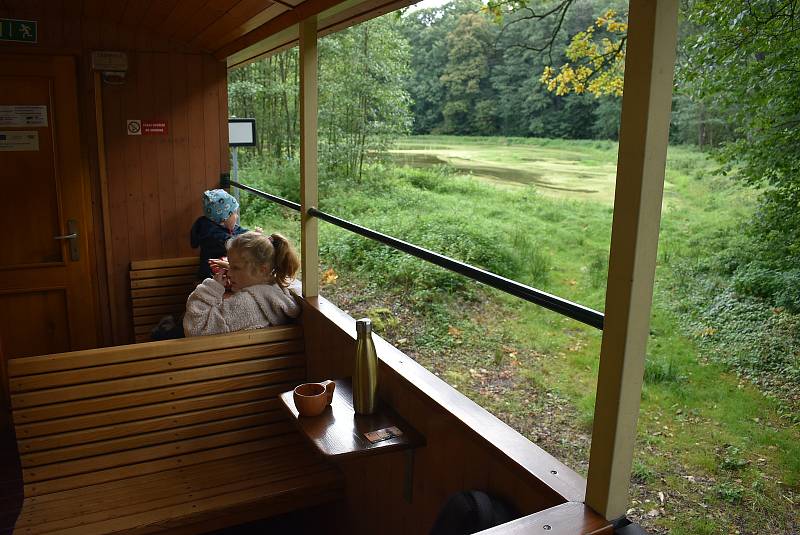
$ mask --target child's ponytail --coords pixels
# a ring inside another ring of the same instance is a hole
[[[269,238],[274,250],[273,261],[273,275],[276,281],[280,286],[285,287],[289,285],[294,278],[300,266],[300,259],[291,244],[285,237],[277,233],[273,233]]]

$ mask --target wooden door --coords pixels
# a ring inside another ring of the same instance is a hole
[[[3,245],[0,249],[0,333],[6,358],[49,353],[96,347],[98,338],[96,315],[96,285],[93,275],[94,261],[90,258],[91,200],[86,170],[81,158],[75,61],[70,57],[26,56],[0,56],[0,184],[2,188],[0,207],[0,224]]]

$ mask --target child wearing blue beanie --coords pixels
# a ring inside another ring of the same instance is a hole
[[[239,204],[237,199],[222,189],[206,190],[202,198],[203,215],[196,220],[190,231],[190,241],[193,248],[200,247],[200,259],[198,275],[201,280],[214,277],[208,260],[221,258],[226,255],[226,241],[248,230],[238,225],[239,215]]]

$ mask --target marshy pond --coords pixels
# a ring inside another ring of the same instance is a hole
[[[430,168],[444,165],[452,168],[458,172],[502,186],[513,187],[533,186],[544,195],[551,197],[592,200],[609,203],[613,203],[616,167],[615,162],[609,160],[608,155],[617,156],[607,149],[599,155],[573,151],[569,146],[559,145],[542,147],[531,144],[518,144],[506,145],[501,142],[488,140],[482,142],[460,143],[455,139],[449,142],[424,143],[418,138],[411,138],[399,144],[399,148],[387,151],[386,155],[393,164],[417,168]]]

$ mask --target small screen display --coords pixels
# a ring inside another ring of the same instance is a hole
[[[255,119],[229,119],[228,125],[229,129],[229,145],[234,146],[254,146],[256,143],[255,133],[256,135],[255,124]]]

